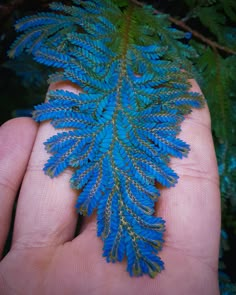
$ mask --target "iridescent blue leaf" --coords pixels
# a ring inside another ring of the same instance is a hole
[[[45,142],[46,149],[51,155],[43,170],[51,177],[57,176],[69,167],[72,172],[71,187],[79,191],[76,207],[80,214],[91,215],[97,208],[97,234],[104,241],[103,254],[108,262],[122,261],[127,256],[127,270],[131,276],[140,276],[146,274],[153,277],[165,267],[158,256],[163,244],[164,220],[154,215],[156,202],[160,195],[159,184],[168,188],[177,184],[178,176],[169,166],[171,156],[181,158],[188,155],[189,145],[177,137],[181,130],[180,125],[186,114],[190,113],[192,107],[201,107],[204,101],[199,94],[190,91],[190,78],[188,57],[193,56],[194,52],[177,40],[183,37],[183,33],[171,28],[166,16],[153,14],[151,6],[146,6],[141,9],[129,1],[92,0],[88,1],[73,0],[74,7],[55,2],[50,5],[52,12],[24,18],[17,23],[17,28],[22,33],[9,52],[9,56],[16,56],[24,50],[33,54],[35,61],[60,70],[49,78],[52,82],[69,81],[80,87],[80,91],[73,93],[67,90],[49,90],[45,103],[35,107],[34,118],[37,122],[49,121],[56,128],[65,129]]]

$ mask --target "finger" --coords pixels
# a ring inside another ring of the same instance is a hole
[[[220,228],[220,201],[219,184],[216,160],[211,132],[209,109],[205,106],[203,109],[195,110],[188,116],[181,126],[182,130],[179,137],[189,144],[191,149],[187,158],[181,159],[172,159],[171,166],[179,176],[179,180],[177,184],[174,188],[162,190],[161,197],[158,203],[157,215],[163,217],[166,221],[165,245],[170,248],[182,251],[187,255],[194,256],[198,255],[203,260],[210,265],[217,267],[218,259]],[[200,91],[196,83],[193,81],[193,91]]]
[[[44,165],[47,161],[50,155],[45,151],[43,143],[50,137],[55,134],[64,130],[56,130],[47,122],[40,124],[38,133],[35,142],[30,160],[20,193],[19,198],[16,215],[13,238],[13,247],[35,247],[55,245],[61,244],[73,238],[74,233],[78,216],[75,209],[75,204],[77,192],[71,189],[69,182],[72,172],[68,169],[59,176],[52,179],[43,173],[43,169]],[[53,85],[53,89],[59,88],[75,92],[79,91],[70,83],[62,82]]]
[[[9,229],[11,221],[13,206],[16,196],[25,172],[37,130],[37,124],[28,118],[19,118],[17,119],[12,119],[1,126],[0,133],[0,140],[1,144],[0,149],[0,216],[0,258],[2,253]]]

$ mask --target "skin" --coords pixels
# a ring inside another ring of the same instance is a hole
[[[152,279],[147,276],[132,279],[126,271],[126,262],[112,264],[108,264],[102,256],[102,241],[96,237],[96,215],[85,218],[79,235],[75,236],[75,232],[78,216],[74,207],[78,193],[70,188],[69,181],[72,172],[68,170],[57,178],[51,179],[42,172],[43,165],[49,156],[43,148],[43,142],[56,132],[48,122],[38,125],[29,118],[21,118],[10,120],[3,125],[0,130],[0,256],[5,243],[10,224],[14,201],[18,190],[20,190],[14,225],[13,239],[10,251],[0,262],[0,295],[15,295],[84,294],[97,295],[110,294],[185,295],[219,295],[217,275],[220,228],[220,194],[216,160],[211,133],[209,112],[207,106],[202,109],[193,111],[182,124],[182,130],[179,137],[190,144],[191,150],[187,158],[181,159],[172,159],[171,166],[180,177],[178,184],[173,188],[169,189],[162,188],[156,214],[166,220],[165,244],[159,255],[165,263],[165,270]],[[73,85],[65,82],[57,84],[51,87],[79,91]],[[193,91],[201,91],[195,81],[191,81]]]

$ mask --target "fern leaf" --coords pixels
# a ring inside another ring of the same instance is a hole
[[[223,7],[224,11],[229,18],[234,22],[236,18],[236,4],[234,0],[228,0],[226,1],[220,0],[220,2]]]
[[[235,56],[224,58],[220,56],[209,48],[204,51],[198,61],[198,66],[203,75],[204,79],[203,89],[208,99],[210,110],[212,110],[214,105],[214,112],[212,112],[213,129],[218,140],[222,143],[230,142],[234,140],[235,136],[234,128],[235,122],[233,122],[233,103],[231,97],[226,93],[232,93],[232,95],[235,95],[234,84],[233,84],[235,73]],[[209,87],[210,83],[214,83],[215,87]]]
[[[200,7],[196,12],[196,14],[199,18],[203,25],[207,28],[215,35],[220,39],[221,37],[222,31],[226,21],[225,15],[222,13],[218,11],[217,6],[211,6],[207,7]]]
[[[190,85],[187,81],[191,76],[188,58],[194,54],[194,50],[180,42],[184,33],[171,28],[166,16],[153,14],[151,7],[140,8],[127,1],[115,1],[102,0],[81,1],[73,0],[74,6],[68,6],[58,3],[49,5],[54,12],[25,18],[16,23],[22,34],[12,48],[10,55],[16,55],[23,50],[29,51],[28,41],[31,49],[37,44],[31,52],[36,60],[41,63],[64,70],[51,78],[69,80],[82,88],[84,93],[76,94],[62,90],[52,90],[47,93],[47,102],[35,107],[34,118],[39,122],[50,120],[55,128],[72,128],[72,130],[61,132],[47,140],[45,144],[47,151],[52,154],[44,169],[47,174],[52,177],[59,175],[68,167],[74,168],[74,172],[71,181],[71,187],[82,191],[78,198],[76,206],[80,214],[89,215],[97,208],[98,234],[104,242],[103,254],[109,262],[121,261],[127,256],[127,270],[131,276],[149,275],[153,277],[164,268],[164,264],[157,255],[161,249],[163,242],[164,222],[161,218],[153,216],[155,202],[160,194],[156,182],[168,187],[175,186],[179,177],[168,165],[171,156],[181,158],[188,155],[189,145],[177,138],[184,115],[190,112],[192,107],[200,108],[204,102],[200,95],[189,91]],[[62,30],[62,24],[68,26],[68,30]],[[34,35],[37,30],[41,40]],[[62,42],[64,46],[54,46]],[[58,25],[57,31],[51,28]]]

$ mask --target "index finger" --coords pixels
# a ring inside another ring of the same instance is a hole
[[[53,128],[49,122],[45,122],[40,124],[39,130],[35,142],[27,170],[20,193],[17,209],[13,237],[13,247],[30,247],[56,245],[61,244],[73,238],[76,226],[78,216],[74,207],[78,192],[70,188],[69,180],[72,173],[68,168],[64,173],[57,177],[52,179],[43,173],[43,168],[50,155],[45,151],[43,143],[50,137],[59,132]],[[59,88],[74,92],[79,91],[76,87],[67,82],[61,82],[53,85],[51,89]]]

